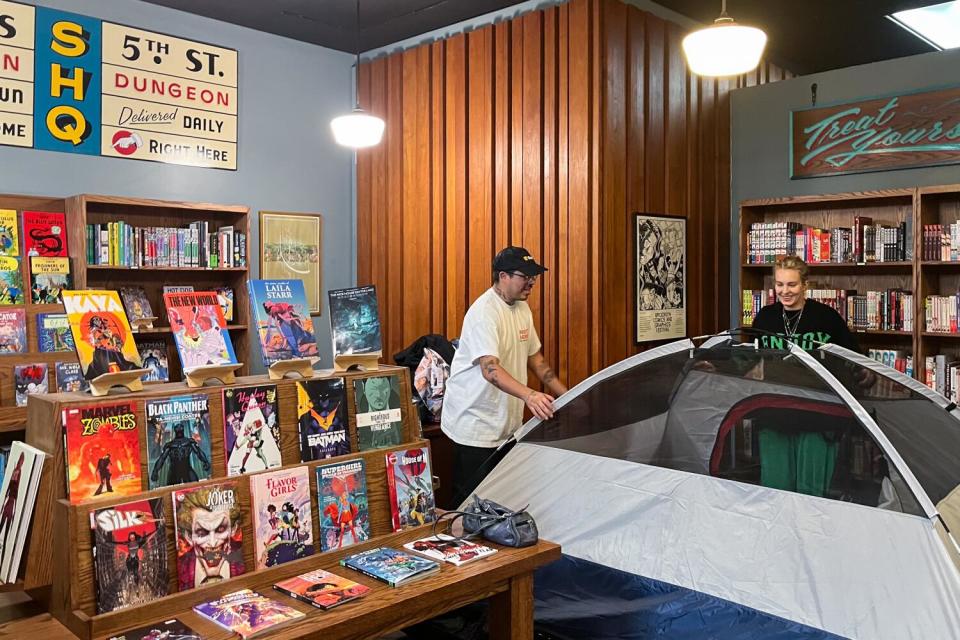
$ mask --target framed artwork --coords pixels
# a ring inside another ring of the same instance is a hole
[[[322,215],[313,213],[294,213],[259,211],[260,279],[299,279],[303,281],[310,312],[314,316],[322,313],[322,258],[321,254],[322,240]]]
[[[678,338],[686,336],[686,222],[684,218],[635,213],[636,299],[636,342],[643,342]]]

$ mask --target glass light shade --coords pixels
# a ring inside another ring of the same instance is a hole
[[[682,43],[688,65],[693,73],[704,76],[725,76],[738,75],[755,69],[758,65],[766,44],[767,36],[762,30],[737,24],[728,18],[720,18],[714,25],[691,33],[685,37]]]
[[[381,118],[369,115],[360,109],[355,109],[351,114],[337,117],[331,121],[331,126],[336,142],[341,145],[353,148],[362,148],[374,146],[380,143],[385,127],[385,123]]]

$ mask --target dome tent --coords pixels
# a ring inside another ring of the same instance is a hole
[[[960,552],[949,530],[960,531],[960,423],[956,407],[922,385],[892,369],[831,344],[809,354],[794,346],[788,351],[764,350],[715,337],[699,349],[686,339],[631,357],[583,381],[559,399],[553,420],[530,420],[518,433],[508,453],[478,488],[477,494],[509,506],[529,505],[543,537],[563,544],[564,558],[537,573],[537,625],[559,638],[626,639],[650,637],[687,638],[960,638]]]

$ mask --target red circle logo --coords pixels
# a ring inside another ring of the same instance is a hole
[[[142,141],[138,134],[124,130],[120,130],[115,133],[112,138],[112,146],[120,155],[128,156],[134,153],[142,145]]]

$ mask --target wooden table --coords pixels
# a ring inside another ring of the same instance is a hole
[[[395,588],[341,566],[326,554],[318,556],[308,569],[323,568],[345,576],[371,587],[371,592],[365,597],[328,611],[317,609],[274,590],[272,586],[276,579],[268,578],[250,584],[251,588],[304,612],[307,616],[263,636],[272,640],[316,639],[331,640],[358,640],[379,637],[465,605],[485,599],[489,599],[489,627],[491,640],[533,640],[533,570],[560,558],[560,545],[541,540],[537,545],[522,549],[500,548],[497,554],[460,567],[443,562],[440,573],[413,583]],[[27,638],[50,640],[75,640],[75,636],[47,614],[0,624],[0,639]],[[156,619],[145,618],[134,626],[177,617],[208,640],[226,640],[238,637],[187,609],[167,613]],[[376,539],[379,545],[400,548],[402,544],[424,536],[424,528]],[[221,595],[233,590],[230,584],[225,584]],[[375,547],[367,542],[356,549]],[[193,604],[212,598],[203,597]]]

